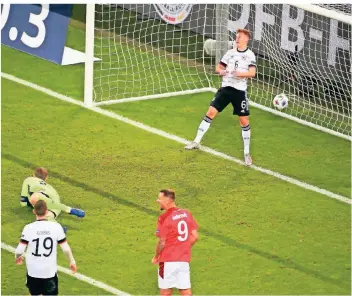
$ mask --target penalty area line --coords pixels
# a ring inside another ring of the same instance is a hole
[[[89,277],[79,273],[74,273],[73,275],[72,271],[67,268],[62,267],[58,265],[58,271],[66,274],[75,278],[79,280],[87,283],[91,285],[106,291],[115,295],[122,296],[130,296],[130,294],[128,294],[122,291],[108,285],[104,283]],[[1,243],[1,248],[11,253],[15,253],[15,248],[2,242]]]
[[[139,128],[150,133],[152,133],[185,145],[189,143],[189,141],[185,139],[158,129],[149,126],[122,116],[116,113],[102,109],[98,107],[86,107],[83,102],[58,93],[51,90],[27,81],[6,73],[1,72],[1,76],[4,78],[31,88],[66,102],[81,106],[87,109],[109,117],[123,122]],[[348,204],[352,204],[352,200],[344,196],[334,193],[322,188],[309,184],[276,172],[252,164],[249,168],[263,173],[300,187],[326,196]],[[205,146],[201,146],[200,150],[210,154],[230,161],[241,165],[245,165],[244,162],[234,157]]]

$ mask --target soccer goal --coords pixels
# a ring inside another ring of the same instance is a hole
[[[85,106],[97,106],[138,100],[162,98],[204,92],[215,92],[220,85],[220,79],[215,73],[215,66],[223,54],[231,47],[236,28],[248,28],[252,33],[250,47],[257,55],[257,76],[249,82],[248,97],[253,106],[329,133],[351,140],[351,31],[352,21],[350,4],[300,4],[294,5],[280,4],[96,4],[88,4],[86,18]],[[272,103],[274,96],[284,92],[289,99],[289,106],[282,111],[276,110]],[[102,60],[93,64],[94,55]]]

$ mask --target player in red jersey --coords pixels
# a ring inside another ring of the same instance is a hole
[[[198,239],[198,226],[192,215],[189,211],[176,207],[175,200],[175,191],[168,189],[164,189],[159,192],[157,200],[161,209],[167,211],[159,216],[157,226],[156,234],[158,238],[155,254],[152,260],[152,264],[159,264],[158,275],[158,283],[160,291],[160,295],[172,295],[172,289],[175,288],[179,289],[181,295],[192,295],[190,279],[190,269],[189,264],[191,256],[191,249]]]

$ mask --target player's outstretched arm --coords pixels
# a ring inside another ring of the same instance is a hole
[[[70,247],[67,242],[66,240],[65,242],[61,243],[60,246],[64,253],[68,259],[70,266],[71,271],[74,273],[78,270],[77,269],[76,263],[73,256],[72,251]]]

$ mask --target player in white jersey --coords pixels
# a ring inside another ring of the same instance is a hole
[[[27,277],[27,286],[31,295],[58,295],[57,259],[57,245],[59,244],[63,251],[69,259],[70,269],[75,273],[77,269],[71,250],[68,244],[63,229],[59,223],[46,220],[46,216],[48,211],[45,201],[39,200],[34,206],[34,212],[36,215],[36,221],[25,226],[23,230],[20,242],[15,251],[16,264],[23,264],[23,255],[27,247],[26,257]]]
[[[225,54],[216,68],[216,72],[222,77],[222,85],[211,102],[207,113],[200,125],[195,140],[184,148],[188,150],[198,149],[201,141],[204,135],[209,128],[212,121],[230,102],[233,107],[233,114],[238,115],[242,131],[242,136],[244,144],[244,157],[246,165],[251,165],[252,161],[249,150],[250,144],[250,138],[249,111],[247,93],[247,79],[256,76],[256,58],[253,52],[248,48],[248,44],[250,37],[250,32],[245,29],[238,29],[236,32],[236,40],[233,48]]]

